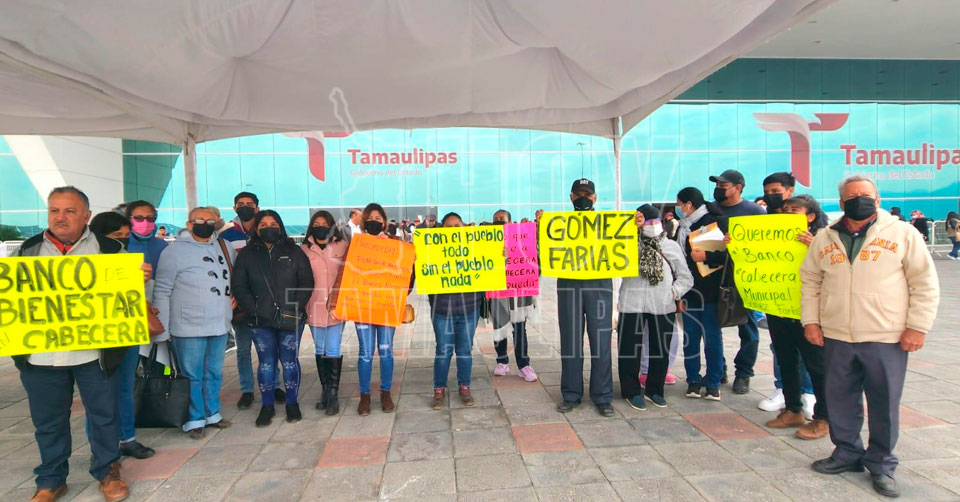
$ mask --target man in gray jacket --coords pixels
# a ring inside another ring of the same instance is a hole
[[[182,371],[190,381],[190,404],[188,421],[182,428],[194,439],[202,439],[206,427],[224,429],[232,424],[221,417],[219,398],[225,349],[232,316],[230,293],[231,268],[228,264],[236,258],[234,248],[222,243],[215,232],[218,217],[209,208],[199,207],[189,213],[186,229],[180,231],[175,242],[170,245],[161,256],[156,274],[154,290],[154,305],[159,311],[159,317],[172,341]]]

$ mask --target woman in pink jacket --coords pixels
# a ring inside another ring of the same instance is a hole
[[[322,388],[322,398],[316,405],[316,410],[325,410],[326,415],[337,415],[339,411],[338,391],[342,364],[341,339],[344,323],[333,315],[335,298],[332,292],[342,268],[348,246],[335,225],[335,221],[331,213],[321,210],[312,216],[308,226],[307,236],[302,245],[302,249],[309,259],[314,278],[315,288],[307,304],[307,322],[314,338],[316,363]]]

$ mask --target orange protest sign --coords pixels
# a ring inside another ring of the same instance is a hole
[[[336,293],[335,316],[342,320],[396,327],[401,324],[401,314],[406,302],[414,260],[414,249],[412,244],[393,239],[385,239],[363,234],[353,236],[349,247],[340,283]]]

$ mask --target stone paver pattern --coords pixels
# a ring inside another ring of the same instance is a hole
[[[464,407],[454,391],[440,411],[431,410],[435,341],[425,296],[413,295],[410,300],[419,314],[416,322],[397,329],[394,395],[397,412],[387,415],[380,412],[378,363],[374,363],[372,415],[360,418],[357,413],[356,335],[351,323],[345,331],[341,414],[329,417],[313,408],[320,393],[309,332],[304,335],[302,353],[301,423],[285,424],[282,407],[272,425],[261,430],[252,426],[260,403],[249,410],[237,410],[238,389],[235,354],[226,355],[221,413],[236,425],[228,430],[209,429],[204,439],[195,442],[178,430],[140,429],[136,438],[157,450],[157,456],[146,460],[124,459],[122,472],[133,488],[130,500],[164,501],[273,500],[510,500],[773,501],[878,500],[866,474],[819,475],[808,464],[833,450],[828,438],[810,442],[795,438],[792,430],[771,430],[763,425],[776,414],[759,410],[756,404],[774,389],[768,332],[761,330],[761,349],[749,395],[737,396],[725,385],[721,402],[686,399],[682,358],[672,366],[679,382],[666,388],[667,409],[634,410],[621,398],[614,369],[615,417],[602,418],[587,397],[579,408],[565,415],[554,410],[560,395],[560,361],[555,282],[544,278],[540,320],[528,323],[529,353],[540,380],[528,383],[518,376],[510,343],[511,368],[506,376],[493,376],[496,361],[491,329],[481,326],[475,337],[472,384],[476,407]],[[905,500],[960,501],[960,294],[960,264],[937,260],[943,294],[937,323],[921,352],[911,355],[902,404],[898,478]],[[32,470],[39,460],[25,394],[11,360],[3,357],[0,370],[0,501],[28,500],[35,489]],[[73,451],[65,501],[103,500],[88,472],[90,453],[85,435],[83,406],[77,397],[72,415]],[[734,328],[724,331],[724,352],[731,362],[740,342]],[[455,360],[450,371],[448,387],[455,389]]]

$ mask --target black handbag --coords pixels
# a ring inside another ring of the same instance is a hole
[[[143,372],[137,375],[134,390],[135,427],[140,428],[180,428],[189,420],[190,382],[182,373],[172,342],[160,342],[166,344],[170,358],[171,375],[164,375],[161,368],[165,367],[157,362],[157,353],[159,344],[153,344],[148,359],[143,366]]]
[[[733,267],[728,254],[723,268],[718,295],[716,315],[718,324],[721,328],[728,327],[737,326],[747,322],[749,314],[735,285],[727,283],[728,271]]]

